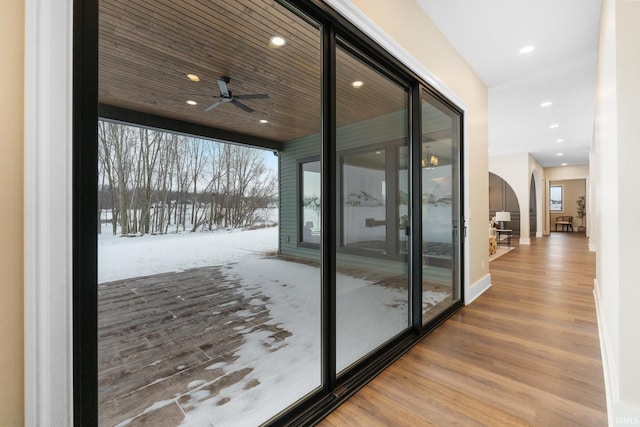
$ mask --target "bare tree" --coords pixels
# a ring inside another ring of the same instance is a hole
[[[157,187],[159,194],[159,199],[154,210],[156,229],[158,233],[166,233],[167,229],[171,222],[171,202],[168,198],[171,191],[175,172],[175,159],[173,147],[178,136],[175,134],[167,134],[163,134],[159,145],[158,162],[158,169],[156,177]]]
[[[112,224],[113,234],[117,233],[118,218],[126,224],[126,180],[124,176],[124,168],[121,162],[122,141],[125,137],[123,131],[124,127],[113,123],[99,121],[98,133],[100,145],[99,154],[99,163],[107,177],[112,197]]]
[[[227,157],[224,162],[226,169],[226,184],[225,193],[226,197],[225,226],[240,227],[254,224],[259,218],[255,215],[259,209],[265,208],[275,195],[277,190],[277,182],[275,176],[267,171],[261,151],[249,147],[227,144],[224,151]]]
[[[105,122],[101,121],[98,124],[98,139],[99,143],[98,156],[98,168],[99,172],[102,176],[102,180],[103,184],[100,191],[105,191],[104,180],[106,176],[111,197],[111,215],[112,231],[114,235],[117,233],[117,211],[116,207],[117,193],[115,189],[115,182],[114,171],[112,165],[112,153],[110,140],[107,136],[106,126]],[[99,231],[101,228],[100,222],[101,220],[101,209],[99,209],[98,217],[99,223]]]
[[[189,138],[187,144],[191,168],[191,184],[193,187],[193,193],[191,213],[191,223],[192,225],[191,232],[195,232],[204,220],[203,213],[200,208],[199,201],[198,187],[200,180],[207,181],[202,175],[208,160],[209,153],[208,144],[206,144],[200,139]]]
[[[118,224],[120,235],[158,233],[167,233],[170,225],[175,226],[175,232],[186,231],[188,224],[193,233],[208,223],[208,229],[249,226],[265,219],[260,214],[276,196],[277,180],[273,173],[267,168],[261,151],[243,146],[204,140],[101,121],[99,125],[99,173],[103,183],[101,191],[110,193],[110,198],[105,199],[105,204],[110,205],[113,234],[118,233]],[[98,210],[98,224],[102,220]]]
[[[142,175],[144,180],[143,185],[143,192],[144,194],[141,208],[140,223],[140,232],[142,235],[150,233],[151,217],[150,212],[152,204],[153,188],[152,188],[155,169],[161,150],[162,132],[154,131],[144,128],[139,128],[139,134]]]
[[[176,232],[179,232],[179,225],[182,225],[183,232],[186,228],[186,223],[188,198],[191,181],[191,158],[187,154],[186,142],[187,137],[178,136],[175,140],[173,146],[175,161],[175,166],[177,185],[177,200],[178,206],[176,207],[174,223],[176,224]]]

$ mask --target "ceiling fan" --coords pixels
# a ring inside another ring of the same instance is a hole
[[[209,112],[223,103],[231,103],[249,113],[252,113],[254,110],[238,100],[259,99],[265,99],[269,98],[269,94],[254,94],[238,95],[234,96],[228,88],[228,85],[230,81],[230,77],[225,76],[218,79],[218,83],[220,91],[220,97],[216,102],[204,109],[205,112]]]

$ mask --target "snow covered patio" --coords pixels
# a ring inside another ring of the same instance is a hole
[[[105,234],[100,236],[99,333],[99,404],[100,425],[156,425],[161,426],[238,425],[238,414],[243,413],[242,425],[258,425],[318,387],[321,381],[320,320],[320,268],[312,262],[274,255],[277,227],[256,230],[120,238]],[[406,278],[351,267],[339,269],[340,283],[337,311],[343,326],[335,337],[341,349],[338,364],[344,367],[406,326],[407,300]],[[444,286],[430,284],[424,291],[424,309],[448,303],[451,295]]]
[[[207,267],[176,273],[168,273],[102,284],[99,288],[99,370],[100,424],[115,425],[129,420],[134,424],[159,425],[179,425],[190,403],[192,391],[207,392],[210,397],[215,397],[225,388],[241,382],[252,369],[247,368],[228,372],[221,368],[237,359],[236,351],[244,340],[242,333],[259,330],[268,332],[274,346],[290,333],[275,325],[269,325],[270,318],[264,304],[251,303],[238,289],[239,283],[224,277],[220,267]],[[244,383],[247,388],[258,384],[255,380]]]

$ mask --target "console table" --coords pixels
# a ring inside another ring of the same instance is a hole
[[[501,246],[501,236],[503,235],[508,238],[507,239],[507,246],[510,247],[511,242],[512,230],[510,229],[496,229],[497,237],[497,246]]]

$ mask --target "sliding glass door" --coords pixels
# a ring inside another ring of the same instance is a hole
[[[409,327],[409,301],[408,258],[404,249],[406,245],[408,217],[408,185],[407,162],[408,126],[408,89],[398,84],[346,49],[339,46],[336,56],[336,154],[338,185],[336,263],[336,362],[339,373]]]
[[[74,201],[95,200],[97,209],[87,208],[90,227],[76,221],[74,231],[90,254],[74,253],[74,262],[83,267],[74,278],[77,321],[74,367],[80,378],[75,390],[95,390],[95,395],[76,397],[87,418],[101,425],[207,425],[314,424],[326,408],[333,407],[462,305],[461,112],[429,88],[425,81],[316,1],[214,0],[203,2],[95,0],[98,65],[81,75],[97,76],[98,115],[91,128],[86,117],[75,117],[85,134],[96,135],[95,145],[81,141],[77,172],[89,185],[74,190]],[[95,99],[83,95],[81,104],[95,108]]]
[[[456,302],[460,300],[461,238],[460,204],[460,114],[428,92],[422,90],[421,99],[421,132],[420,161],[422,233],[422,321],[425,325],[433,318]]]
[[[98,127],[98,331],[98,412],[100,425],[199,425],[257,426],[322,387],[322,311],[320,185],[322,54],[322,26],[275,1],[160,2],[100,0],[99,91],[102,119]],[[306,208],[300,211],[301,225],[297,227],[297,187],[303,191]],[[312,156],[312,162],[296,162],[301,156]]]

